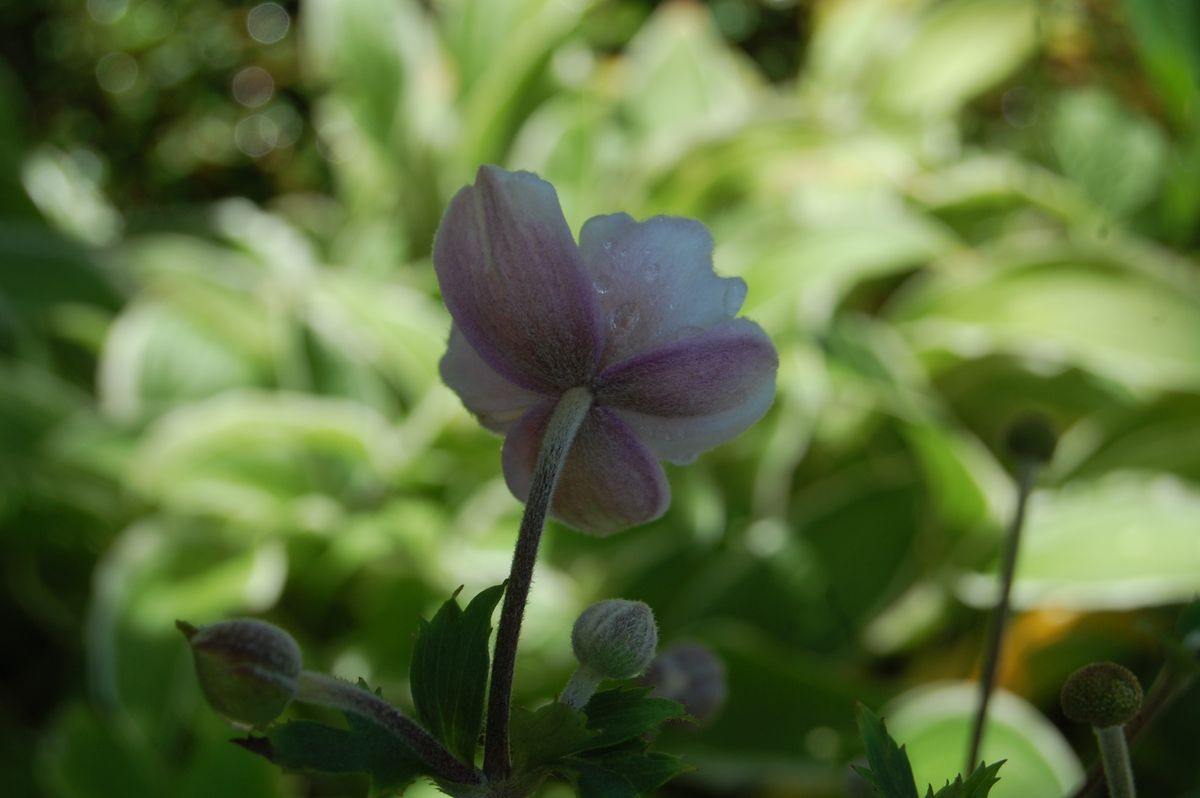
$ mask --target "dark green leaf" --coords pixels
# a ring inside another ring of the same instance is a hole
[[[687,769],[681,765],[679,758],[661,753],[637,753],[591,759],[577,758],[566,760],[566,764],[579,775],[577,782],[580,798],[637,798],[650,792]]]
[[[414,650],[410,675],[413,699],[422,722],[444,745],[464,763],[472,765],[482,725],[486,685],[489,665],[488,642],[491,631],[491,615],[504,590],[503,584],[486,589],[478,594],[463,611],[454,597],[445,602],[431,622],[422,621]]]
[[[957,775],[953,783],[948,783],[935,794],[930,785],[927,792],[927,798],[987,798],[991,789],[999,780],[996,774],[1000,767],[1004,764],[1004,759],[991,765],[981,763],[964,783],[961,775]]]
[[[855,768],[861,775],[867,779],[884,798],[918,798],[911,766],[903,747],[899,747],[888,734],[882,720],[860,703],[856,709],[857,724],[865,745],[867,758],[871,769]]]
[[[404,743],[367,719],[346,712],[349,729],[343,729],[308,720],[291,721],[274,728],[264,737],[250,737],[234,742],[288,770],[332,774],[362,773],[369,776],[377,788],[383,790],[401,790],[419,775],[428,772],[428,768]]]
[[[599,733],[587,743],[587,749],[597,749],[612,746],[656,729],[659,725],[668,720],[685,717],[686,711],[678,702],[649,697],[650,688],[634,687],[619,687],[595,694],[584,709],[587,719],[587,728]]]
[[[534,712],[518,708],[513,711],[510,734],[513,760],[517,771],[530,770],[586,749],[597,733],[586,728],[587,719],[584,714],[560,703],[552,703]]]

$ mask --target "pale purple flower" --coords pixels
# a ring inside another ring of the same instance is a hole
[[[747,292],[742,279],[717,277],[712,270],[712,239],[701,222],[660,215],[640,224],[624,213],[591,218],[583,227],[576,246],[552,186],[530,173],[483,166],[472,185],[459,190],[448,207],[434,242],[434,262],[443,297],[454,321],[441,376],[485,426],[505,436],[502,459],[507,484],[518,500],[527,501],[531,478],[545,426],[560,396],[571,387],[586,386],[595,397],[569,454],[553,500],[552,514],[578,530],[601,535],[658,518],[669,504],[670,490],[659,460],[682,463],[746,430],[766,412],[773,399],[778,358],[769,338],[755,322],[736,318]]]

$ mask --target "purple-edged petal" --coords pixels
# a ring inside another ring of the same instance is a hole
[[[563,389],[586,383],[594,373],[603,344],[599,307],[552,186],[527,172],[510,173],[491,165],[479,169],[475,184],[459,191],[450,203],[435,237],[433,258],[444,301],[466,340],[492,368],[513,382],[533,390]]]
[[[659,215],[640,224],[624,213],[591,218],[580,231],[580,245],[583,262],[604,311],[606,344],[601,366],[614,363],[643,350],[656,347],[734,317],[740,309],[746,294],[746,284],[739,278],[720,278],[714,273],[712,258],[713,241],[706,227],[697,221]]]
[[[532,406],[547,399],[546,395],[522,388],[498,373],[470,346],[457,327],[452,326],[447,351],[440,362],[439,367],[443,381],[457,393],[466,408],[488,429],[503,434]]]
[[[663,471],[651,452],[641,444],[627,425],[611,410],[594,406],[582,424],[567,459],[552,502],[552,515],[580,531],[602,536],[661,517],[669,504],[670,489]],[[549,401],[532,408],[513,426],[505,440],[503,452],[503,468],[510,491],[521,501],[528,501],[531,478],[544,431],[554,408],[554,401]]]
[[[594,386],[597,403],[645,415],[663,417],[703,417],[723,413],[748,403],[761,403],[764,391],[773,393],[778,357],[769,339],[758,325],[746,319],[735,319],[688,337],[636,355],[611,366],[598,376]]]
[[[680,464],[690,463],[702,453],[735,438],[754,424],[767,412],[773,402],[775,389],[774,378],[762,382],[743,403],[724,411],[708,415],[667,417],[648,415],[627,410],[615,410],[636,436],[658,459]]]

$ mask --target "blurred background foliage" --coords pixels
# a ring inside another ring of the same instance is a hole
[[[4,644],[0,757],[9,796],[281,796],[362,794],[362,785],[288,777],[225,742],[232,733],[199,699],[186,649],[171,623],[263,614],[297,634],[310,666],[370,680],[401,704],[416,621],[462,583],[470,594],[504,577],[520,509],[502,484],[496,439],[478,428],[436,376],[448,326],[428,257],[445,201],[485,161],[534,170],[556,185],[571,225],[612,210],[697,216],[714,230],[717,270],[748,280],[747,312],[772,334],[782,357],[776,406],[752,432],[670,475],[675,501],[662,521],[601,541],[551,529],[529,611],[517,694],[532,702],[558,691],[572,667],[566,630],[580,608],[598,597],[644,598],[657,610],[665,641],[702,640],[725,658],[731,701],[709,728],[669,733],[662,747],[687,754],[698,770],[664,791],[671,795],[820,796],[856,794],[845,765],[859,754],[851,702],[881,706],[926,781],[960,768],[970,699],[1002,531],[1014,494],[1000,440],[1009,421],[1029,409],[1049,415],[1064,436],[1035,498],[1016,588],[1018,607],[985,758],[1009,757],[995,796],[1063,795],[1094,753],[1086,731],[1066,725],[1055,700],[1064,675],[1092,658],[1120,659],[1150,682],[1178,604],[1200,590],[1200,212],[1200,6],[1188,0],[675,0],[311,0],[278,4],[211,0],[4,0],[0,103],[0,527]],[[1197,795],[1195,694],[1170,713],[1134,758],[1146,795]]]

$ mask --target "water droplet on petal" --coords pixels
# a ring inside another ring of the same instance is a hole
[[[607,251],[612,249],[613,245],[613,241],[604,241],[602,244],[602,248]]]
[[[625,302],[618,306],[610,320],[610,326],[613,332],[618,333],[626,333],[634,327],[640,319],[640,312],[636,304],[632,302]]]
[[[606,275],[600,275],[593,280],[593,285],[596,291],[601,295],[606,294],[610,291],[612,286],[610,277]]]

